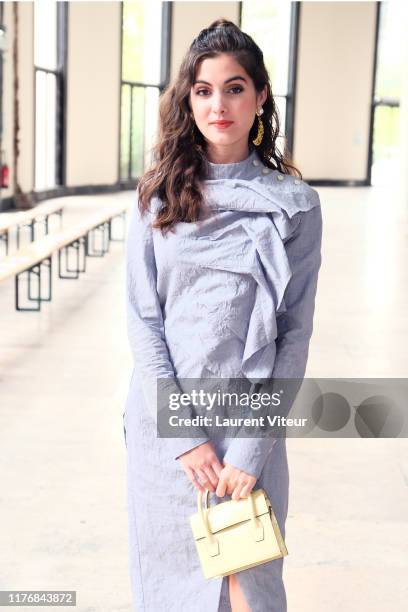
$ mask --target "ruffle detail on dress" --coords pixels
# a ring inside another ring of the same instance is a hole
[[[225,257],[225,249],[221,248],[225,233],[237,229],[237,223],[250,241],[251,249],[245,244],[242,252],[242,233],[236,242],[236,248],[231,253],[229,262],[236,271],[240,271],[244,268],[251,273],[257,284],[256,293],[247,331],[242,362],[242,372],[252,383],[271,376],[276,355],[277,315],[286,312],[284,295],[292,274],[284,243],[297,228],[300,218],[293,220],[294,215],[301,211],[305,212],[320,204],[318,193],[303,181],[298,189],[293,183],[284,191],[255,178],[249,181],[241,179],[219,179],[206,181],[205,198],[210,206],[221,211],[238,211],[244,214],[239,216],[239,220],[220,231],[213,233],[208,244],[208,252],[213,257],[215,248],[219,247]],[[227,240],[232,246],[235,241]],[[243,266],[242,253],[246,264]]]

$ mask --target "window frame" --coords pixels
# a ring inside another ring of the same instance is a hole
[[[118,129],[119,137],[118,160],[117,170],[118,176],[118,183],[123,187],[132,187],[139,177],[132,177],[131,173],[132,165],[132,136],[133,92],[134,88],[157,88],[159,92],[159,97],[169,84],[170,68],[171,35],[172,19],[172,3],[168,2],[162,2],[161,52],[160,57],[160,82],[156,84],[136,81],[132,81],[123,79],[123,69],[122,65],[123,55],[123,20],[124,2],[121,2],[120,37],[120,73],[119,96],[119,124]],[[130,97],[131,103],[129,121],[129,161],[127,165],[127,176],[122,178],[121,174],[122,130],[122,118],[123,86],[130,86]]]
[[[66,109],[67,55],[68,25],[68,2],[57,2],[56,6],[57,10],[56,17],[57,68],[55,70],[35,65],[35,33],[34,29],[35,25],[34,12],[33,13],[33,90],[34,94],[33,98],[33,127],[34,131],[33,144],[33,174],[32,179],[33,191],[38,193],[45,190],[36,188],[36,146],[37,124],[36,112],[37,88],[37,73],[42,72],[46,74],[54,74],[56,86],[56,109],[55,142],[55,185],[46,188],[45,191],[53,190],[66,185]],[[35,5],[32,10],[35,11]]]
[[[289,31],[289,49],[287,93],[284,95],[281,94],[277,95],[273,94],[274,99],[283,98],[286,100],[286,105],[284,133],[286,137],[286,145],[290,155],[293,155],[294,137],[294,129],[296,98],[297,68],[298,64],[298,53],[299,31],[301,5],[300,1],[291,2],[290,28]],[[242,18],[243,2],[239,1],[239,27],[242,28]],[[280,127],[282,132],[282,125]]]
[[[372,169],[374,154],[374,135],[375,113],[377,109],[381,107],[390,108],[400,108],[400,100],[396,98],[384,98],[376,97],[376,86],[378,74],[380,31],[383,2],[379,1],[376,6],[375,39],[375,47],[373,67],[371,100],[370,117],[369,140],[366,177],[366,185],[372,186]]]

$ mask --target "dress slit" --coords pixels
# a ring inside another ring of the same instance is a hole
[[[223,577],[222,582],[220,593],[219,604],[217,612],[232,612],[229,596],[228,581],[228,577]]]

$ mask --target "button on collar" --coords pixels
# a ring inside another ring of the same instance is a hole
[[[282,174],[278,174],[277,176],[277,180],[282,181],[284,180],[284,176]]]
[[[270,173],[270,169],[265,167],[265,168],[262,169],[262,173],[265,174],[265,175]]]
[[[254,159],[252,162],[253,166],[258,166],[260,162],[258,161],[260,160]]]
[[[302,182],[298,179],[295,179],[294,182],[295,185],[298,185]]]

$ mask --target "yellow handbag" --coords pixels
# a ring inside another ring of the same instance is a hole
[[[259,489],[251,492],[248,497],[237,500],[231,500],[209,507],[208,502],[210,490],[206,490],[205,497],[205,510],[202,504],[203,493],[199,491],[197,496],[198,512],[189,518],[198,553],[205,578],[223,577],[287,555],[288,551],[284,541],[270,501],[263,489]]]

